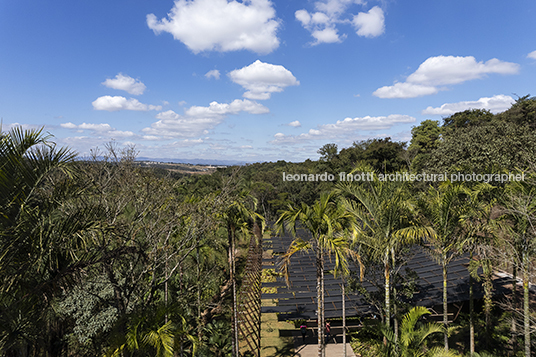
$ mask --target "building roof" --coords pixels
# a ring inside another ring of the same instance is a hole
[[[312,252],[304,253],[298,252],[292,257],[290,266],[289,287],[283,277],[278,277],[276,282],[268,283],[263,283],[263,287],[277,288],[277,293],[261,295],[263,299],[278,299],[278,306],[262,307],[262,312],[277,312],[280,320],[295,319],[316,319],[316,273],[315,258]],[[417,274],[415,293],[411,298],[405,299],[408,304],[430,307],[442,304],[443,284],[442,269],[440,265],[432,259],[424,247],[414,246],[405,253],[405,263],[399,271],[404,276],[409,269]],[[449,264],[448,269],[447,295],[449,304],[469,300],[469,274],[468,270],[469,260],[468,255],[463,255],[453,259]],[[334,263],[326,256],[324,279],[325,291],[325,318],[342,317],[342,280],[329,273],[334,267]],[[287,234],[263,241],[263,248],[273,250],[273,255],[270,259],[264,254],[263,268],[278,269],[278,265],[281,255],[286,252],[294,238]],[[360,294],[347,288],[345,301],[346,305],[346,316],[360,316],[378,313],[377,309]],[[369,293],[373,293],[379,289],[383,289],[383,268],[373,268],[367,267],[362,285]],[[474,285],[474,294],[477,299],[482,297],[482,290],[479,284]],[[297,235],[307,240],[308,232],[301,230]],[[506,284],[508,279],[504,278],[501,284]],[[376,286],[371,282],[376,280]],[[352,269],[357,273],[356,267]]]

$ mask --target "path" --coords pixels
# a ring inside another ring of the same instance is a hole
[[[304,345],[301,337],[294,337],[294,343],[295,357],[318,357],[318,350],[317,339],[311,335],[307,337]],[[342,336],[336,336],[338,337],[336,341],[331,340],[326,346],[326,357],[343,357],[343,351]],[[356,357],[349,343],[347,341],[347,357]]]

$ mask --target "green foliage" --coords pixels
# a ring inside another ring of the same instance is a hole
[[[320,158],[321,161],[330,161],[336,156],[338,152],[338,148],[336,144],[332,143],[330,144],[326,144],[317,151],[317,153],[321,155]]]
[[[342,160],[346,161],[347,157],[351,157],[352,162],[342,162],[343,165],[350,163],[349,171],[354,168],[354,164],[358,163],[371,166],[374,171],[382,173],[388,173],[398,171],[408,167],[404,158],[405,142],[392,142],[390,136],[382,139],[371,139],[355,142],[353,143],[352,147],[345,150],[341,150],[340,156]]]
[[[493,118],[493,114],[489,110],[477,109],[470,109],[462,112],[456,113],[444,119],[443,124],[443,128],[448,131],[449,130],[459,129],[461,128],[481,125],[490,122]]]
[[[457,356],[457,354],[451,351],[446,351],[441,347],[435,347],[429,344],[430,337],[435,334],[443,332],[444,328],[439,324],[432,322],[425,323],[420,320],[424,315],[430,314],[430,311],[424,307],[418,306],[411,309],[402,319],[399,332],[400,336],[396,339],[392,330],[385,326],[380,329],[385,339],[386,343],[379,342],[380,354],[387,357],[422,357]]]
[[[412,128],[412,138],[408,150],[408,154],[412,157],[411,168],[413,172],[421,172],[430,158],[432,151],[438,148],[440,144],[440,139],[442,131],[438,121],[425,120],[419,125]]]
[[[442,142],[431,154],[429,163],[424,166],[427,171],[442,172],[452,172],[459,171],[483,173],[498,172],[505,170],[512,171],[518,169],[526,169],[534,165],[536,148],[535,123],[536,99],[527,96],[519,99],[509,110],[496,115],[484,110],[470,110],[452,115],[444,120]]]

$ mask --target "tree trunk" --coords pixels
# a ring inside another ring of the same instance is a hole
[[[511,335],[511,344],[512,354],[514,357],[517,353],[517,330],[516,321],[517,309],[518,305],[517,302],[517,267],[514,261],[512,269],[512,298],[513,312],[512,316]]]
[[[530,345],[530,332],[529,299],[529,261],[527,251],[523,251],[523,279],[524,301],[524,322],[525,356],[527,357],[531,356],[530,351],[531,350]]]
[[[470,327],[469,325],[470,335],[470,357],[473,357],[475,351],[474,336],[474,299],[473,282],[473,278],[471,274],[469,276],[469,299],[470,317],[469,321]],[[471,262],[473,258],[473,254],[471,250],[470,257],[470,262]]]
[[[397,316],[397,298],[396,279],[393,282],[393,288],[392,286],[393,294],[393,317],[394,337],[395,347],[398,354],[399,349],[398,340],[399,332],[399,328]],[[391,251],[391,255],[392,267],[394,268],[396,265],[394,250],[392,248]],[[395,273],[395,278],[396,278],[396,274]]]
[[[317,276],[317,331],[318,353],[318,357],[322,357],[322,350],[323,338],[321,318],[322,312],[322,297],[321,280],[322,276],[321,272],[323,269],[321,262],[321,255],[320,250],[317,246],[316,258]]]
[[[442,267],[443,271],[443,321],[445,329],[444,336],[444,347],[447,352],[449,348],[448,343],[448,331],[447,333],[448,325],[448,312],[447,289],[447,282],[448,284],[447,275],[447,265],[446,261],[447,257],[443,255]]]
[[[389,259],[387,255],[386,260],[384,273],[385,281],[385,322],[388,329],[390,328],[390,272]],[[388,253],[385,254],[388,255]]]
[[[342,305],[343,325],[343,337],[342,335],[343,341],[343,357],[347,356],[346,335],[346,322],[345,301],[345,286],[344,275],[341,275],[342,279]]]
[[[200,248],[198,244],[196,248],[197,270],[197,325],[198,323],[197,329],[198,337],[201,338],[201,299],[200,272]]]
[[[325,357],[325,328],[326,324],[325,317],[325,304],[324,299],[325,295],[324,278],[324,253],[322,248],[320,248],[321,266],[321,304],[322,332],[322,357]]]

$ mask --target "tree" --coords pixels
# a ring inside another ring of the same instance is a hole
[[[362,183],[352,182],[341,183],[338,187],[339,192],[346,197],[343,202],[344,207],[354,218],[354,243],[369,251],[371,257],[382,264],[384,269],[385,306],[384,319],[386,326],[390,328],[391,310],[391,275],[395,267],[394,265],[403,248],[418,242],[433,233],[431,228],[414,225],[412,220],[413,208],[405,183],[393,181],[381,181],[376,179]],[[371,171],[365,167],[364,171]]]
[[[412,137],[408,150],[408,154],[412,158],[411,163],[411,169],[415,172],[421,172],[430,158],[432,151],[438,148],[440,144],[440,139],[442,131],[438,121],[429,120],[425,120],[418,126],[413,127],[411,131]]]
[[[525,356],[530,356],[531,351],[529,297],[529,274],[531,267],[531,259],[536,253],[536,186],[534,183],[535,176],[531,175],[527,181],[513,181],[508,184],[505,189],[505,193],[501,200],[502,214],[499,219],[500,227],[511,240],[504,241],[509,245],[513,260],[513,264],[519,266],[522,273],[523,285],[523,319],[525,351]]]
[[[317,152],[317,153],[321,155],[319,160],[328,162],[330,161],[336,156],[338,152],[338,148],[336,144],[332,143],[328,144],[326,144],[320,148]]]
[[[420,202],[421,211],[433,230],[433,234],[430,235],[426,245],[434,258],[442,266],[443,280],[443,313],[444,335],[444,347],[448,352],[448,319],[447,278],[448,264],[457,256],[460,239],[464,232],[462,221],[464,216],[468,214],[470,206],[470,196],[468,190],[462,185],[455,185],[449,182],[445,182],[437,188],[431,187]]]
[[[27,130],[17,127],[6,133],[0,131],[0,308],[3,321],[0,325],[0,350],[8,354],[50,352],[55,348],[64,348],[57,337],[63,327],[50,305],[61,289],[72,285],[72,279],[82,268],[72,256],[81,240],[74,239],[79,232],[87,228],[86,214],[91,217],[91,212],[72,211],[65,203],[77,194],[78,190],[72,183],[72,164],[75,154],[67,148],[56,148],[49,135],[43,134],[42,130]]]
[[[525,99],[515,103],[508,111],[495,115],[483,110],[471,110],[456,114],[446,119],[442,128],[443,132],[441,144],[433,151],[425,168],[430,171],[439,172],[453,172],[460,171],[484,173],[506,170],[512,171],[520,168],[525,169],[536,162],[536,136],[534,132],[533,108],[536,107],[536,99]]]
[[[281,269],[288,282],[290,261],[291,257],[298,252],[311,250],[315,256],[317,288],[318,343],[318,356],[322,357],[325,352],[324,347],[324,329],[325,325],[324,312],[324,263],[326,253],[335,255],[336,266],[341,266],[346,270],[348,262],[346,258],[349,255],[357,256],[350,250],[348,241],[344,235],[336,234],[343,231],[350,224],[352,217],[344,210],[342,206],[333,201],[334,192],[321,194],[319,199],[311,207],[302,202],[301,208],[289,206],[288,210],[284,211],[275,224],[276,229],[279,234],[286,229],[296,236],[297,228],[302,227],[311,234],[308,240],[299,237],[294,240],[283,257]]]
[[[258,219],[263,222],[262,226],[264,227],[264,220],[261,215],[255,212],[256,200],[250,195],[248,191],[240,191],[231,201],[228,207],[221,215],[221,219],[226,227],[229,243],[229,255],[228,253],[229,262],[230,280],[232,284],[233,302],[233,356],[239,356],[238,339],[238,314],[237,299],[236,276],[236,243],[239,233],[245,235],[250,234],[250,222]]]
[[[372,167],[375,171],[383,173],[392,172],[404,169],[406,167],[406,163],[403,157],[405,150],[404,148],[406,144],[405,142],[392,142],[390,137],[378,139],[372,139],[354,142],[353,147],[357,152],[357,160]]]

